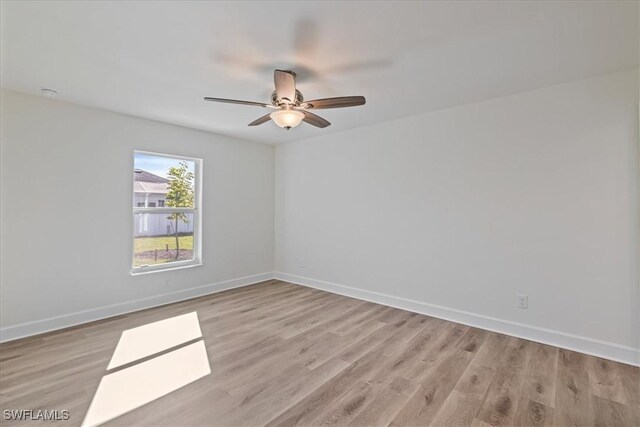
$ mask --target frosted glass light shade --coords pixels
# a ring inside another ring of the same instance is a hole
[[[304,113],[296,110],[278,110],[271,113],[270,117],[276,124],[278,126],[282,128],[289,129],[293,128],[299,125],[304,117]]]

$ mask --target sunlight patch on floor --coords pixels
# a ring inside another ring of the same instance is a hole
[[[198,338],[202,335],[196,311],[182,315],[166,319],[127,330],[123,332],[107,369],[109,370],[149,356]]]
[[[82,425],[87,427],[100,425],[174,391],[211,373],[204,340],[196,342],[134,365],[106,375],[101,380]],[[123,332],[107,370],[119,367],[137,361],[196,339],[202,337],[196,311],[145,325]]]

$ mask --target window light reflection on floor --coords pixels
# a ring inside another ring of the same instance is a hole
[[[106,375],[101,380],[82,425],[87,427],[100,425],[174,391],[210,374],[211,372],[204,342],[201,340]],[[175,317],[124,331],[114,353],[108,369],[120,367],[202,337],[196,311],[185,315]]]
[[[160,352],[198,338],[202,337],[202,335],[196,311],[182,315],[166,319],[124,331],[121,336],[107,369],[112,369]]]

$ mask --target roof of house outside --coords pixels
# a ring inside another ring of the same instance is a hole
[[[137,182],[161,183],[169,183],[169,180],[146,171],[139,169],[134,169],[134,181]]]
[[[140,169],[134,169],[134,193],[147,193],[166,194],[168,191],[168,186],[169,180]]]

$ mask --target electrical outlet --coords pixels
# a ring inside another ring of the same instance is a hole
[[[170,284],[170,280],[169,278],[165,278],[164,283],[164,287],[167,288],[168,288]]]
[[[517,307],[523,309],[527,309],[528,307],[528,296],[524,294],[517,294]]]

